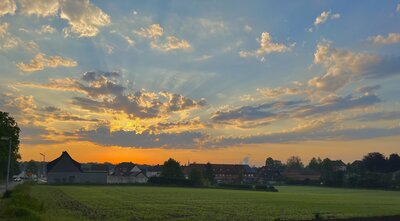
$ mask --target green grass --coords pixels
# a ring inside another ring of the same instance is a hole
[[[40,212],[41,220],[58,220],[62,221],[71,220],[159,220],[264,220],[313,219],[318,212],[323,218],[333,218],[392,215],[400,215],[400,192],[372,190],[362,190],[327,188],[286,186],[276,187],[281,191],[277,193],[269,192],[213,189],[134,186],[44,186],[36,185],[31,188],[31,196],[43,203],[44,210]]]

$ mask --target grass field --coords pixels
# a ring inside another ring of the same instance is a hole
[[[334,218],[369,216],[394,215],[400,215],[400,192],[326,188],[285,186],[278,187],[279,193],[270,192],[191,188],[154,187],[138,186],[56,186],[36,185],[31,188],[31,196],[44,203],[44,208],[40,215],[43,220],[165,220],[287,220],[313,219],[318,212],[324,218]]]

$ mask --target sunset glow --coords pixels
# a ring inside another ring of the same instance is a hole
[[[5,0],[0,4],[0,111],[7,112],[16,119],[21,129],[20,153],[23,161],[43,159],[39,153],[45,153],[48,160],[56,159],[65,149],[79,162],[133,162],[143,164],[160,164],[171,157],[185,164],[190,162],[239,163],[263,165],[267,156],[282,160],[295,155],[307,161],[314,156],[327,157],[348,162],[360,158],[368,152],[378,151],[386,154],[399,152],[400,134],[400,7],[397,1],[216,1],[165,1],[139,2],[133,1],[67,0],[25,1]]]

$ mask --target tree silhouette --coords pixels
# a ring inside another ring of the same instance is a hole
[[[19,172],[17,159],[20,159],[19,150],[19,142],[20,144],[19,137],[20,129],[16,121],[6,112],[0,111],[0,137],[6,137],[11,138],[12,143],[11,150],[11,167],[10,176],[14,174]],[[0,143],[0,173],[1,177],[0,179],[4,179],[6,177],[9,146],[9,141],[5,141],[1,140]]]
[[[162,169],[161,175],[162,177],[173,178],[183,178],[184,176],[180,164],[175,160],[171,158],[164,162]]]
[[[287,161],[287,165],[286,165],[288,169],[300,169],[304,167],[303,163],[302,162],[300,157],[296,156],[294,156],[290,157]]]
[[[372,152],[374,153],[369,153],[366,155],[364,157],[362,161],[368,171],[377,172],[385,172],[387,167],[386,164],[386,160],[384,155],[378,152]]]
[[[215,177],[213,169],[211,163],[208,162],[206,165],[206,166],[204,174],[204,178],[211,184],[213,184],[215,181]]]

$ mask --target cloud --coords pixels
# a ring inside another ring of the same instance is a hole
[[[3,0],[1,1],[0,2],[0,17],[1,17],[8,14],[14,15],[17,8],[15,3],[14,0]]]
[[[100,27],[109,25],[111,22],[110,16],[104,12],[99,8],[89,2],[89,0],[77,0],[73,1],[63,0],[61,3],[61,10],[60,17],[68,21],[70,26],[69,28],[65,29],[65,33],[69,34],[71,32],[75,33],[80,37],[91,37],[96,36],[99,32]]]
[[[337,19],[341,18],[341,15],[338,13],[331,15],[331,19]]]
[[[313,103],[307,100],[285,101],[277,101],[255,105],[245,106],[237,108],[217,111],[213,113],[211,119],[214,123],[231,125],[243,128],[255,127],[260,126],[264,126],[278,120],[297,119],[301,119],[333,113],[346,110],[357,109],[367,107],[381,102],[381,99],[377,96],[373,94],[368,94],[360,97],[356,97],[352,95],[341,97],[334,96],[325,98],[317,103]]]
[[[40,30],[36,31],[40,34],[47,33],[52,33],[56,32],[56,29],[53,27],[49,25],[42,25]]]
[[[109,25],[111,22],[110,16],[104,12],[99,8],[95,5],[91,4],[89,0],[76,0],[72,1],[64,0],[43,0],[39,1],[23,0],[19,0],[21,7],[21,12],[26,15],[36,15],[40,17],[57,16],[60,11],[60,18],[68,21],[69,27],[63,29],[65,36],[69,36],[73,33],[78,35],[78,37],[91,37],[96,36],[99,32],[100,27]],[[50,32],[50,29],[45,30]]]
[[[331,12],[327,11],[323,11],[316,19],[315,18],[314,25],[317,26],[326,22],[328,19]]]
[[[72,104],[77,106],[82,109],[97,112],[103,112],[112,111],[126,114],[133,118],[153,118],[166,116],[170,113],[204,107],[206,103],[204,99],[196,100],[191,99],[179,94],[172,93],[164,91],[158,92],[151,92],[143,90],[137,91],[133,91],[122,84],[120,73],[112,72],[103,72],[93,71],[84,73],[80,79],[67,78],[63,79],[49,79],[49,83],[45,84],[21,83],[15,86],[20,86],[40,88],[55,90],[81,92],[89,97],[72,97]]]
[[[68,112],[60,109],[60,108],[53,106],[47,106],[39,110],[38,111],[42,116],[48,119],[49,118],[60,121],[66,121],[85,122],[97,122],[101,121],[97,119],[92,119],[82,118],[82,117]]]
[[[333,14],[329,11],[324,11],[315,19],[314,24],[317,28],[320,25],[326,23],[329,18],[332,19],[338,19],[342,16],[339,13]]]
[[[29,62],[31,63],[26,64],[22,63],[22,62],[17,64],[17,66],[21,71],[26,72],[33,72],[43,70],[47,67],[55,68],[60,66],[67,67],[73,67],[77,66],[77,62],[69,58],[63,58],[59,56],[50,56],[46,57],[46,55],[41,53],[39,53]]]
[[[317,17],[316,18],[314,22],[314,26],[317,28],[321,25],[325,23],[330,19],[333,20],[338,19],[342,16],[338,13],[332,14],[331,11],[324,11]],[[313,28],[311,26],[308,30],[309,32],[313,32]]]
[[[3,22],[5,23],[0,24],[0,50],[6,50],[11,49],[17,47],[20,43],[21,41],[17,38],[12,35],[8,32],[9,25],[7,22]]]
[[[333,92],[341,88],[350,82],[359,80],[363,78],[380,78],[400,73],[400,57],[386,57],[382,58],[376,55],[365,53],[357,53],[346,50],[341,50],[332,48],[330,43],[325,42],[323,43],[319,43],[314,54],[314,64],[322,64],[326,73],[322,76],[314,77],[308,81],[308,85],[326,91]]]
[[[396,10],[399,14],[400,12],[400,4],[397,4]]]
[[[8,29],[9,25],[6,21],[4,24],[3,22],[0,26],[0,37],[2,37],[2,38],[6,36],[8,33]]]
[[[134,31],[134,33],[142,37],[143,37],[151,39],[156,39],[164,35],[164,31],[160,24],[153,24],[146,28],[142,28],[138,31]]]
[[[349,128],[334,130],[336,129],[320,129],[314,128],[312,131],[308,130],[300,130],[260,135],[249,136],[245,137],[229,138],[220,139],[215,141],[211,141],[205,145],[221,146],[219,147],[241,144],[255,144],[266,143],[264,144],[273,143],[289,143],[307,141],[316,141],[349,140],[372,139],[381,137],[396,136],[400,135],[400,127],[395,127],[393,128]]]
[[[130,46],[134,46],[135,45],[135,41],[128,36],[122,35],[121,36],[124,40],[125,38],[125,40],[128,44]]]
[[[370,121],[389,120],[391,121],[396,120],[400,120],[400,112],[376,112],[372,113],[369,113],[360,115],[352,119],[354,120],[366,122]]]
[[[1,24],[0,25],[0,50],[4,50],[4,51],[16,48],[19,46],[21,48],[30,52],[37,52],[38,48],[39,48],[37,44],[32,40],[28,41],[24,41],[19,38],[8,32],[9,27],[9,23],[5,22]],[[26,32],[30,32],[31,31],[21,28],[18,30]]]
[[[182,50],[191,48],[191,44],[187,41],[185,40],[181,40],[174,36],[168,36],[165,43],[160,43],[153,41],[150,43],[151,47],[162,51],[166,51],[166,52],[174,50],[178,50],[182,49]]]
[[[35,15],[39,17],[43,17],[54,16],[56,15],[60,7],[59,0],[40,0],[36,1],[26,0],[18,0],[20,5],[22,14],[29,15],[27,16]]]
[[[245,106],[233,109],[216,111],[216,112],[212,114],[211,120],[215,123],[222,124],[227,124],[245,128],[267,125],[268,124],[289,115],[288,110],[307,101],[275,101],[277,102],[265,103],[254,106]]]
[[[263,32],[260,39],[256,39],[260,44],[260,48],[254,51],[240,51],[239,55],[242,57],[255,57],[263,59],[265,55],[276,52],[277,53],[281,53],[289,51],[294,45],[295,44],[293,44],[289,46],[282,44],[272,42],[272,38],[268,32]]]
[[[156,124],[149,127],[149,130],[155,133],[160,133],[169,131],[174,130],[172,131],[182,130],[187,131],[197,129],[205,128],[207,126],[200,120],[199,116],[195,118],[190,120],[174,122],[160,122]]]
[[[142,28],[138,31],[134,31],[134,33],[140,36],[151,40],[150,44],[151,48],[167,52],[169,51],[176,50],[181,50],[188,49],[192,47],[190,43],[188,41],[181,39],[176,38],[178,37],[172,36],[166,36],[165,41],[166,42],[161,42],[160,38],[165,35],[164,34],[164,29],[159,25],[161,24],[153,24],[146,28]]]
[[[400,43],[400,33],[389,33],[387,37],[383,36],[384,35],[379,35],[373,36],[368,38],[368,40],[375,44],[379,44],[386,45],[391,44]]]
[[[284,96],[295,95],[304,93],[305,92],[298,88],[279,87],[275,88],[257,88],[257,92],[261,95],[265,97],[275,98],[278,97]]]
[[[367,107],[381,102],[381,99],[376,95],[372,94],[369,94],[357,97],[351,95],[344,97],[332,96],[334,97],[328,97],[324,99],[317,105],[307,105],[299,107],[295,110],[297,111],[291,114],[295,117],[308,117],[308,116],[324,114],[351,109]]]
[[[86,130],[82,129],[74,133],[81,140],[91,141],[100,145],[109,146],[133,147],[138,148],[193,148],[198,147],[198,140],[201,140],[203,138],[203,134],[196,132],[169,133],[153,134],[146,132],[140,134],[133,131],[122,131],[124,130],[111,131],[108,126],[101,126],[94,130]]]
[[[79,97],[74,97],[72,103],[73,104],[83,109],[99,112],[103,112],[110,110],[124,113],[133,118],[151,118],[164,117],[170,113],[180,111],[200,108],[205,105],[205,101],[201,100],[197,101],[190,99],[178,94],[174,94],[167,92],[161,92],[157,93],[144,91],[138,91],[134,93],[125,95],[120,94],[108,99],[105,99],[101,101]]]
[[[248,25],[245,25],[243,29],[244,31],[248,33],[252,31],[252,27]]]
[[[355,92],[366,94],[372,94],[377,90],[381,89],[381,86],[379,85],[374,85],[372,86],[368,86],[360,87],[355,90]]]

